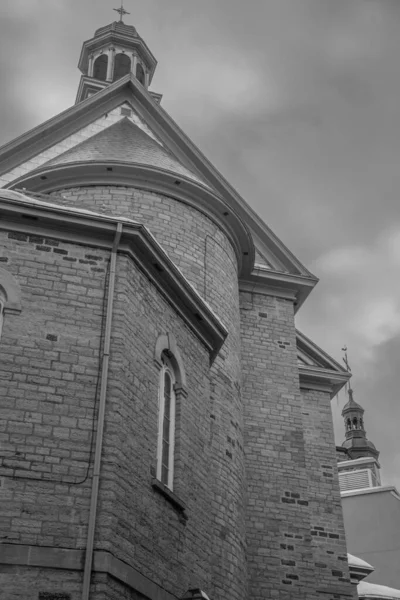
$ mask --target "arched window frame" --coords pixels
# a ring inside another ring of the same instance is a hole
[[[1,287],[0,290],[0,340],[1,338],[3,326],[4,316],[5,298],[3,294]]]
[[[164,352],[161,358],[163,365],[160,371],[159,390],[159,411],[158,434],[157,461],[157,479],[170,489],[173,490],[174,472],[175,438],[176,416],[176,400],[175,389],[176,379],[172,364]]]
[[[4,323],[5,315],[9,313],[12,314],[17,314],[21,312],[21,291],[17,282],[11,273],[0,267],[0,339],[2,332]]]
[[[92,76],[100,81],[106,81],[107,79],[108,68],[109,62],[109,58],[107,54],[100,53],[93,61],[93,66],[92,68],[93,72]],[[96,72],[96,68],[99,71],[103,72],[104,77],[100,77],[98,72]],[[98,65],[102,65],[101,67]]]
[[[181,405],[182,399],[187,398],[186,377],[183,362],[174,336],[171,332],[167,334],[159,336],[156,345],[154,360],[159,370],[158,395],[158,422],[157,445],[157,456],[156,477],[161,483],[172,491],[174,487],[174,477],[179,470],[180,454],[180,421]],[[163,435],[165,412],[165,386],[166,374],[171,378],[171,406],[170,433],[170,444],[168,460],[168,476],[163,475]]]
[[[113,81],[115,81],[123,77],[131,72],[132,64],[130,57],[123,51],[116,53],[114,58]],[[121,74],[119,74],[119,71],[126,71]]]

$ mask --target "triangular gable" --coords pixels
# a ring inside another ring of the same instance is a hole
[[[325,386],[330,387],[331,397],[335,396],[351,377],[351,374],[324,351],[297,329],[296,334],[297,357],[301,385],[302,383],[306,387],[311,387],[315,389],[321,389]]]
[[[98,161],[109,162],[127,162],[152,166],[168,171],[206,185],[197,175],[185,167],[163,146],[145,131],[130,120],[127,115],[121,120],[47,162],[43,166],[44,168],[54,166],[84,162]]]
[[[2,185],[9,185],[12,171],[13,180],[23,175],[19,170],[30,161],[30,167],[34,169],[38,168],[38,155],[48,154],[41,164],[51,159],[51,149],[68,138],[70,144],[72,135],[79,135],[79,131],[94,125],[101,126],[99,122],[106,115],[110,116],[125,100],[134,111],[137,117],[149,130],[177,159],[184,166],[208,184],[243,221],[259,241],[260,254],[278,273],[287,273],[294,276],[293,283],[294,287],[301,285],[300,278],[306,282],[302,294],[301,302],[318,280],[305,268],[221,175],[162,108],[133,76],[127,75],[96,94],[0,149],[0,175],[3,179]],[[68,149],[63,147],[62,152]]]

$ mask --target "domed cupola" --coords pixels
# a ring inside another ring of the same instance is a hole
[[[137,32],[136,28],[123,22],[123,16],[129,13],[122,7],[116,10],[120,15],[120,20],[96,30],[93,38],[84,42],[78,66],[82,74],[77,96],[76,103],[86,99],[95,93],[103,89],[115,81],[131,73],[147,90],[151,82],[157,63],[155,58],[144,41]]]
[[[353,391],[350,387],[348,393],[349,399],[342,411],[342,415],[345,423],[345,434],[346,438],[342,446],[349,450],[352,458],[355,459],[363,457],[372,457],[376,459],[379,457],[379,452],[375,447],[373,443],[367,439],[364,427],[364,409],[354,400]]]

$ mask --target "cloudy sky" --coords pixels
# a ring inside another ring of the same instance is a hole
[[[400,211],[398,205],[400,183],[400,4],[398,0],[201,0],[125,0],[125,6],[131,13],[125,21],[136,26],[160,62],[151,88],[164,94],[163,106],[306,266],[321,280],[298,316],[298,327],[340,361],[342,345],[348,345],[356,399],[365,407],[368,436],[381,451],[384,483],[400,486],[399,404],[400,308]],[[73,104],[79,80],[77,65],[82,41],[91,38],[95,29],[114,20],[119,0],[0,0],[0,143],[6,142]],[[344,394],[332,402],[338,444],[345,437],[340,416]]]

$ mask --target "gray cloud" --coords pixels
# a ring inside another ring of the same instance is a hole
[[[398,303],[399,296],[397,246],[383,243],[400,232],[400,216],[398,208],[400,131],[400,5],[398,0],[254,0],[204,0],[201,5],[193,0],[153,0],[141,5],[125,0],[131,14],[126,21],[135,24],[160,62],[152,87],[164,94],[164,107],[284,241],[322,280],[300,312],[298,322],[308,335],[337,358],[342,344],[347,342],[351,352],[357,400],[365,407],[369,436],[382,451],[382,462],[387,482],[395,480],[400,488],[396,425],[400,417],[397,405],[397,358],[399,354]],[[82,41],[91,37],[96,28],[116,18],[108,0],[3,0],[0,10],[0,96],[1,118],[0,143],[4,143],[73,104],[80,76],[76,68]],[[339,411],[333,404],[338,441],[344,436]]]

